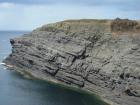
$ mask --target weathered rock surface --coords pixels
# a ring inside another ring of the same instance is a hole
[[[80,20],[74,21],[66,21],[48,25],[37,29],[27,35],[23,35],[22,37],[11,39],[10,42],[12,46],[12,53],[5,60],[6,64],[12,65],[33,73],[34,74],[39,77],[45,78],[47,80],[53,79],[58,82],[63,83],[69,86],[75,86],[88,91],[95,92],[106,99],[110,100],[120,105],[139,105],[140,101],[140,40],[139,36],[130,36],[126,34],[123,34],[116,38],[112,37],[111,33],[111,21],[104,20],[100,21],[94,20]],[[103,27],[105,28],[100,28],[100,26]]]
[[[117,31],[122,32],[127,32],[130,31],[128,32],[134,31],[132,32],[139,31],[140,31],[140,25],[136,20],[122,19],[118,18],[116,19],[112,22],[111,23],[111,30],[114,32],[119,32]]]

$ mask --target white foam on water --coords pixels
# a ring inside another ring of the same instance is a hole
[[[8,68],[4,67],[3,69],[6,70]]]
[[[0,61],[0,65],[7,65],[5,63],[1,62]]]

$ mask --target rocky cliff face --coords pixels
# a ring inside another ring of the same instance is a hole
[[[23,35],[22,37],[11,39],[10,42],[12,46],[12,53],[4,61],[9,65],[13,65],[13,69],[17,69],[22,72],[26,71],[39,78],[64,84],[68,86],[74,86],[88,91],[95,92],[104,98],[118,104],[123,105],[138,105],[140,102],[140,40],[139,36],[130,36],[126,34],[122,34],[115,38],[111,35],[111,20],[70,20],[68,21],[61,22],[54,24],[46,25],[42,27],[35,30],[27,35]]]

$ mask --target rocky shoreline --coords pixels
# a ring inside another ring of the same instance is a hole
[[[115,20],[72,20],[60,22],[53,24],[45,25],[35,30],[28,34],[18,38],[11,39],[10,42],[12,46],[12,53],[3,61],[8,65],[13,65],[10,68],[17,70],[20,72],[25,72],[30,74],[35,77],[45,80],[72,87],[76,87],[80,89],[95,93],[102,97],[106,101],[112,105],[138,105],[140,102],[140,48],[139,28],[139,23],[135,21],[117,19]],[[131,31],[132,33],[128,32]]]

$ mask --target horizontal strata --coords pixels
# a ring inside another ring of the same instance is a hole
[[[12,46],[12,53],[3,61],[9,65],[13,65],[24,70],[31,72],[39,77],[42,76],[42,78],[51,79],[51,78],[67,85],[68,86],[73,86],[78,87],[85,90],[93,92],[97,92],[98,94],[106,99],[111,101],[120,105],[138,105],[140,102],[140,40],[138,30],[139,32],[139,23],[135,21],[118,19],[114,20],[72,20],[60,22],[53,24],[45,25],[39,28],[28,34],[18,38],[11,39],[10,42]],[[119,34],[117,38],[112,35],[111,32]],[[131,36],[126,30],[133,32]]]

